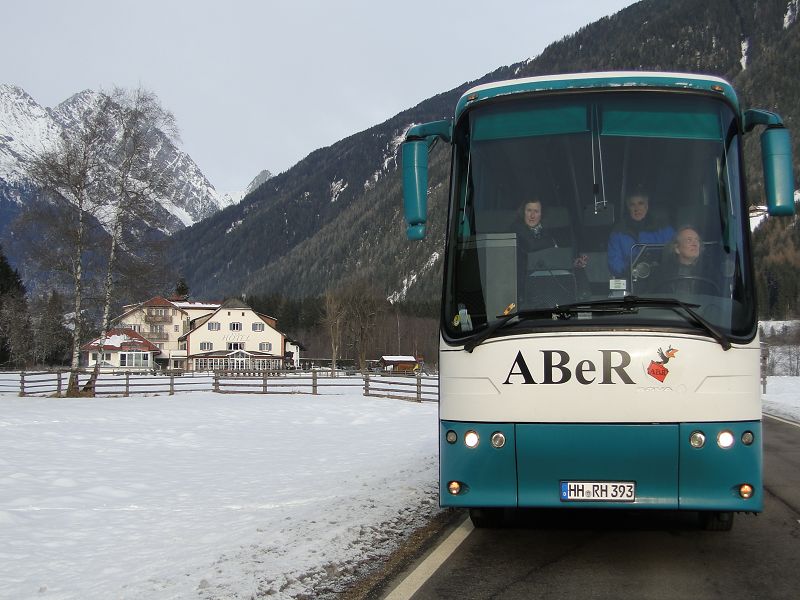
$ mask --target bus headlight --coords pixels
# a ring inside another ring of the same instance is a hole
[[[451,444],[454,444],[457,440],[457,434],[456,432],[452,430],[448,430],[446,433],[446,441]]]
[[[505,445],[506,441],[505,435],[501,432],[498,431],[493,433],[491,437],[491,443],[493,447],[497,448],[501,448]]]
[[[717,439],[718,446],[723,449],[728,449],[732,447],[734,443],[735,439],[733,433],[727,430],[723,430],[718,434]]]
[[[748,499],[752,497],[753,493],[753,487],[749,484],[742,484],[739,489],[740,496],[744,499]]]
[[[754,434],[750,431],[746,431],[741,435],[741,440],[744,445],[748,445],[748,446],[752,444],[754,440]]]
[[[469,448],[474,448],[478,446],[480,440],[479,436],[477,432],[473,430],[470,430],[465,433],[464,440],[465,445]]]
[[[702,448],[705,443],[705,434],[701,431],[693,431],[690,436],[690,445],[695,448]]]
[[[461,486],[460,482],[456,481],[450,481],[448,484],[448,492],[452,495],[457,495],[459,494],[461,490]]]

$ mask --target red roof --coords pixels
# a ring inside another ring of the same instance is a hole
[[[155,306],[160,307],[169,307],[174,308],[173,303],[166,299],[160,296],[156,296],[142,303],[140,306],[153,307]]]
[[[160,353],[160,349],[154,344],[143,337],[138,333],[128,328],[111,329],[107,332],[105,342],[101,349],[105,351],[136,351]],[[81,351],[100,350],[100,337],[81,346]]]

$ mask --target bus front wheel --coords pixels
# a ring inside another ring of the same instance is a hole
[[[702,511],[699,513],[701,526],[704,530],[711,531],[730,531],[732,528],[734,517],[734,512],[708,511]]]

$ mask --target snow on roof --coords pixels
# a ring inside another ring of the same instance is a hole
[[[388,362],[416,362],[416,358],[412,356],[394,355],[384,355],[386,356],[381,356],[381,360]]]
[[[172,303],[178,308],[185,309],[202,309],[215,310],[221,306],[219,303],[187,301],[176,301]]]
[[[107,332],[102,348],[102,350],[116,350],[118,351],[123,349],[130,350],[134,349],[143,351],[160,352],[159,348],[136,332],[131,329],[113,329]],[[81,349],[85,351],[92,350],[96,350],[100,348],[101,338],[95,338],[95,339],[83,345]]]

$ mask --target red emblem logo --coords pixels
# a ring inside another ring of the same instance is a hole
[[[670,346],[665,353],[660,347],[658,350],[658,354],[661,360],[651,360],[646,373],[663,384],[669,372],[665,365],[669,362],[670,359],[674,358],[678,350],[674,349]]]

